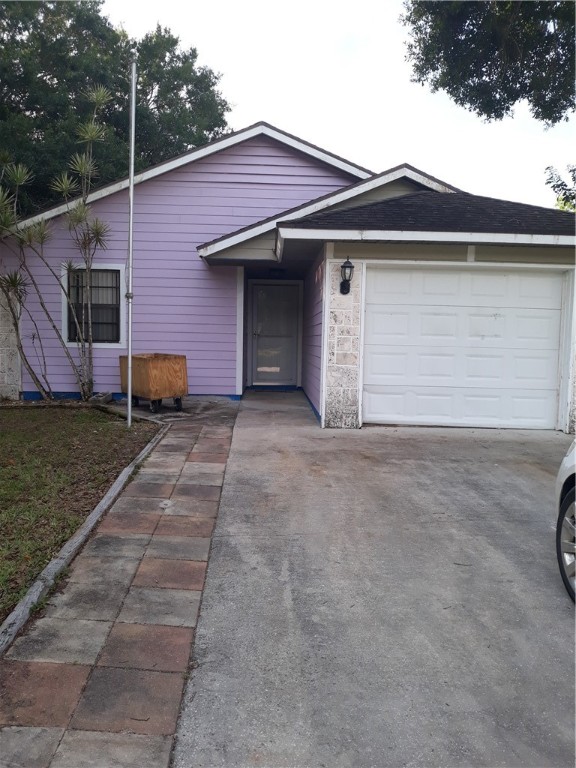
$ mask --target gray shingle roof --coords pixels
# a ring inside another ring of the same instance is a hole
[[[568,212],[474,195],[462,192],[448,193],[424,191],[356,207],[314,214],[298,219],[277,223],[281,227],[304,229],[395,231],[460,232],[538,235],[575,235],[575,216]]]

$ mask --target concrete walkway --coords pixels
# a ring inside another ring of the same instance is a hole
[[[217,418],[212,420],[209,407],[200,418],[184,419],[172,427],[107,514],[72,566],[67,580],[0,661],[0,768],[164,768],[168,766],[204,583],[205,573],[237,406],[221,407]]]
[[[554,482],[557,469],[572,437],[555,432],[500,430],[370,427],[359,430],[320,430],[301,395],[246,396],[235,425],[194,649],[196,666],[188,681],[173,757],[174,768],[539,768],[574,768],[574,613],[558,572],[554,540]]]

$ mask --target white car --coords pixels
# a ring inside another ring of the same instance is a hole
[[[562,578],[570,597],[574,602],[575,596],[576,566],[576,536],[575,503],[576,441],[573,441],[571,446],[560,467],[556,482],[556,495],[558,506],[558,518],[556,528],[556,547],[558,562]]]

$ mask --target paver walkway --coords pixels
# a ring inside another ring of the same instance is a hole
[[[0,661],[0,768],[167,768],[189,662],[211,541],[232,433],[233,416],[225,427],[182,423],[173,426],[98,526],[96,532],[73,563],[66,584],[52,596],[40,618],[31,623]]]

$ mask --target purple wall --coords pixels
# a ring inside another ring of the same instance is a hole
[[[234,267],[207,267],[197,255],[196,246],[351,183],[350,177],[266,137],[257,137],[138,185],[135,190],[134,239],[134,352],[164,352],[186,354],[188,362],[189,390],[191,394],[235,394],[237,273]],[[93,212],[111,226],[107,251],[99,252],[95,264],[125,265],[127,252],[128,194],[124,190],[94,203]],[[54,391],[78,391],[73,375],[55,336],[47,327],[40,310],[30,292],[29,307],[38,319],[49,356],[50,378]],[[119,392],[118,356],[126,350],[108,347],[95,349],[95,390]],[[53,239],[44,249],[58,272],[62,262],[76,257],[63,221],[53,220]],[[54,317],[60,325],[62,316],[60,292],[53,279],[39,266],[36,273]],[[24,327],[28,348],[32,349],[32,328],[28,322]],[[33,390],[32,384],[24,374],[23,390]],[[314,393],[318,387],[313,380],[309,387]]]
[[[304,284],[303,327],[302,360],[302,385],[306,394],[318,413],[321,411],[321,384],[322,350],[323,298],[325,266],[323,255],[320,255],[306,276]]]

